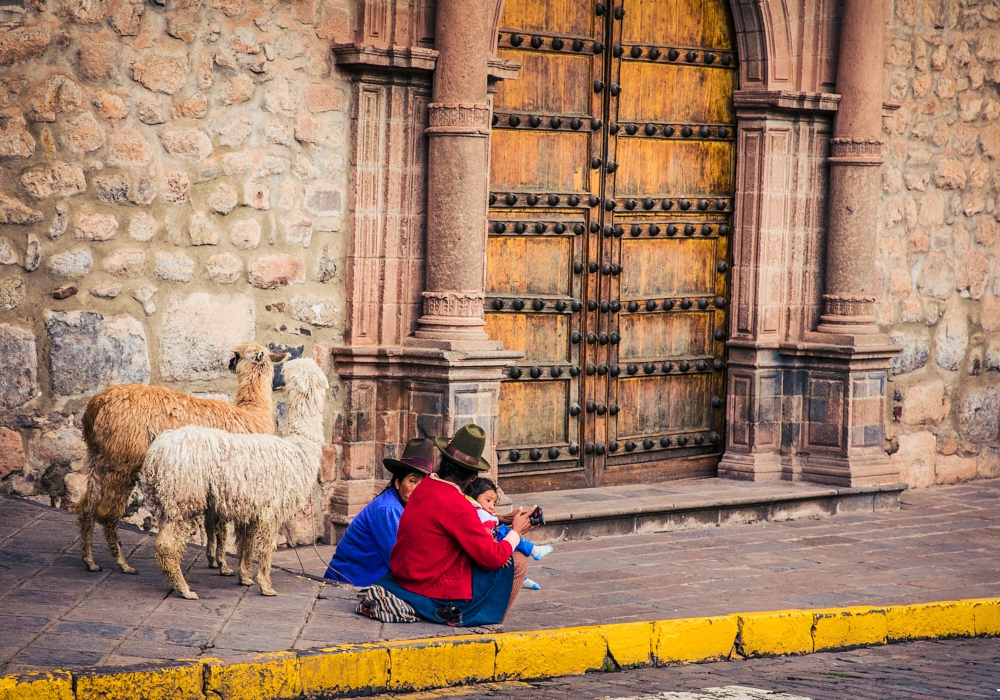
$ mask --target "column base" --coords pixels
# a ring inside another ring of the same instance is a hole
[[[744,454],[732,452],[725,452],[718,466],[718,477],[736,480],[758,482],[775,482],[789,479],[784,472],[782,456],[778,453]]]
[[[329,494],[323,519],[324,527],[323,540],[325,544],[337,544],[350,523],[363,507],[384,489],[387,481],[380,479],[360,479],[354,480],[344,479],[339,481]]]
[[[838,486],[853,487],[896,483],[900,481],[900,474],[898,468],[892,464],[888,456],[883,454],[880,455],[849,455],[845,456],[811,455],[803,458],[802,480]]]

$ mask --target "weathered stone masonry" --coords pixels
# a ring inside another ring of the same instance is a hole
[[[186,391],[231,395],[236,386],[226,366],[232,346],[251,338],[328,363],[329,347],[342,342],[349,140],[350,87],[332,67],[330,43],[346,36],[352,20],[353,5],[335,0],[168,0],[164,2],[56,0],[7,5],[0,14],[0,489],[65,505],[83,488],[80,417],[87,398],[108,384],[148,381]],[[330,446],[321,478],[327,486],[337,478],[337,452]],[[294,537],[308,542],[319,530],[305,518]],[[342,410],[334,396],[331,417]]]

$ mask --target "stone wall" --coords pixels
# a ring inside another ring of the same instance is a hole
[[[236,382],[226,366],[233,346],[249,338],[301,355],[329,358],[329,347],[343,342],[347,213],[350,86],[333,65],[330,44],[350,37],[352,0],[165,0],[28,0],[22,10],[16,1],[0,8],[0,490],[66,505],[83,488],[80,418],[88,397],[109,384],[147,381],[189,392],[234,395]],[[322,477],[328,484],[336,479],[336,451],[330,446]],[[330,433],[341,408],[335,390],[330,406]]]
[[[950,483],[971,478],[1000,476],[1000,449],[997,441],[1000,406],[1000,278],[995,260],[1000,244],[1000,203],[996,196],[1000,181],[1000,3],[977,0],[894,0],[886,67],[888,109],[884,121],[886,136],[882,220],[879,227],[880,257],[877,268],[884,281],[877,309],[879,323],[903,349],[894,362],[887,421],[895,461],[910,486]]]

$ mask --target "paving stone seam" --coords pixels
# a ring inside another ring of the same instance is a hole
[[[159,604],[142,615],[139,621],[135,624],[129,632],[125,634],[101,660],[101,664],[106,663],[107,659],[111,658],[131,636],[137,632],[148,619],[158,608]],[[145,543],[139,542],[132,551],[129,556],[135,555],[138,551]],[[188,563],[185,573],[189,574],[194,565],[195,559]],[[173,589],[167,589],[163,594],[161,602],[169,597]]]
[[[0,677],[0,700],[115,700],[139,697],[148,700],[269,700],[283,698],[324,697],[435,689],[470,683],[535,679],[578,674],[610,668],[630,668],[760,657],[798,655],[915,640],[1000,635],[1000,597],[892,606],[788,610],[533,631],[349,644],[328,648],[261,654],[244,661],[226,662],[212,658],[155,663],[110,672],[97,668],[72,671],[33,672]]]
[[[85,602],[87,596],[97,588],[104,581],[113,574],[114,570],[103,571],[101,576],[94,578],[94,582],[77,603],[70,607],[66,612],[50,621],[39,630],[37,634],[19,648],[17,654],[11,656],[12,660],[19,654],[24,651],[42,636],[62,622],[64,615],[72,612]],[[60,555],[64,555],[76,546],[79,540],[75,539],[70,545],[60,551]],[[21,588],[28,579],[27,578],[0,598],[0,602],[7,595]],[[129,557],[141,546],[137,543],[129,553]],[[1,673],[11,662],[0,666]],[[4,696],[0,694],[0,700],[7,700]],[[47,564],[40,568],[44,568],[52,564]],[[4,687],[0,683],[0,690]]]
[[[8,541],[27,529],[37,521],[43,517],[46,511],[39,511],[37,515],[22,525],[23,526],[0,541],[0,548]]]

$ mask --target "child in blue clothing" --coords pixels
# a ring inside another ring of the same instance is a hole
[[[495,513],[495,505],[498,498],[497,486],[493,481],[487,478],[479,477],[473,481],[466,487],[465,494],[467,498],[476,508],[481,521],[499,542],[510,532],[509,525],[500,522]],[[522,538],[515,550],[526,556],[539,560],[554,550],[550,545],[538,546]],[[540,591],[540,585],[526,577],[522,587]]]

